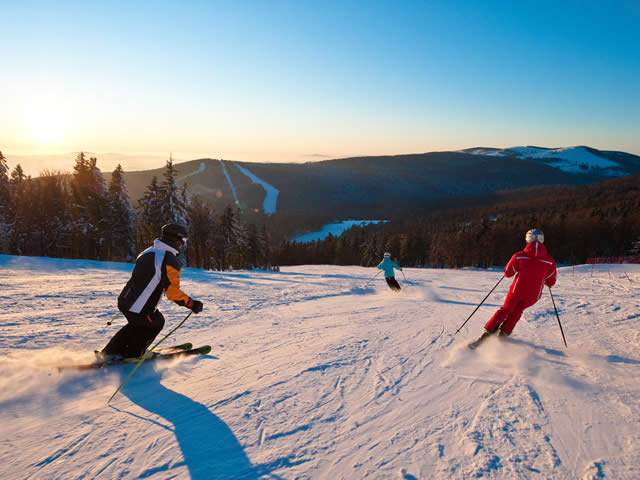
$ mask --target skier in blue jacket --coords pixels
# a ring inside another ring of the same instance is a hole
[[[381,263],[377,265],[377,268],[384,271],[385,279],[387,283],[392,290],[397,292],[401,290],[401,288],[394,276],[394,268],[402,271],[402,268],[394,262],[391,258],[390,252],[385,252],[384,257]]]

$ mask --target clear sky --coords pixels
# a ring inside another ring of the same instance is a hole
[[[0,149],[11,162],[11,155],[65,154],[67,161],[58,167],[70,169],[74,157],[69,152],[121,153],[189,159],[203,156],[252,161],[302,161],[358,155],[414,153],[482,146],[501,147],[528,145],[555,147],[581,145],[640,154],[640,1],[415,1],[293,1],[41,2],[0,0],[0,110]]]

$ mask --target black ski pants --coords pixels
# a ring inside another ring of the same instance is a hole
[[[392,290],[397,292],[401,290],[401,288],[397,281],[394,277],[385,277],[385,279],[388,285]]]
[[[101,353],[120,355],[124,357],[135,357],[143,355],[146,350],[150,345],[164,326],[165,321],[163,315],[157,310],[148,315],[135,313],[127,311],[122,311],[128,323],[119,330],[103,349]]]

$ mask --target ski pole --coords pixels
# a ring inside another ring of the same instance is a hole
[[[107,322],[107,326],[110,326],[116,318],[118,318],[121,313],[122,312],[118,312],[112,319]]]
[[[139,366],[143,363],[145,359],[150,358],[151,354],[155,348],[159,346],[163,342],[173,333],[181,326],[183,325],[193,312],[194,311],[190,311],[184,319],[174,328],[165,336],[159,341],[147,352],[143,355],[137,364],[134,368],[116,390],[112,395],[107,402],[108,405],[110,402],[120,390],[123,386],[128,380]]]
[[[568,348],[563,330],[558,313],[554,299],[552,292],[550,287],[548,287],[554,308],[554,309],[558,322],[561,332],[564,343],[566,348]]]
[[[366,287],[369,283],[375,279],[382,271],[383,270],[381,270],[377,272],[376,275],[367,281],[364,286]]]
[[[401,270],[401,274],[402,273],[405,280],[406,281],[408,282],[406,278],[406,275],[405,275],[403,270]]]
[[[506,277],[502,276],[498,282],[496,284],[480,303],[471,314],[460,327],[456,330],[455,334],[457,334],[466,324],[484,302],[491,294],[497,287],[501,281]]]

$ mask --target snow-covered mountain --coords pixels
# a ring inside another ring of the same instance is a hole
[[[247,212],[287,215],[322,216],[337,220],[353,218],[385,218],[399,213],[420,212],[443,203],[486,196],[500,190],[543,185],[574,185],[587,184],[613,177],[640,173],[640,157],[620,152],[605,152],[586,147],[551,149],[535,147],[516,147],[508,149],[475,148],[457,152],[437,152],[407,155],[348,158],[298,164],[238,162],[202,159],[174,165],[191,193],[202,196],[219,210],[228,204],[235,204]],[[141,198],[154,175],[160,179],[163,173],[161,169],[125,173],[132,200]]]
[[[579,174],[597,171],[606,176],[620,176],[629,175],[629,172],[623,163],[625,154],[621,152],[600,151],[584,146],[579,146],[564,148],[548,148],[527,146],[525,147],[513,147],[505,149],[485,148],[472,148],[461,151],[477,155],[500,156],[514,156],[520,158],[542,160],[546,164],[566,172]]]
[[[181,279],[184,290],[204,302],[205,311],[191,317],[166,343],[189,342],[214,346],[211,355],[181,361],[143,364],[108,407],[106,401],[133,366],[124,366],[95,371],[58,373],[55,364],[86,360],[114,334],[121,318],[108,328],[105,323],[115,315],[117,294],[130,275],[131,265],[88,261],[0,256],[0,320],[0,479],[260,479],[472,479],[640,479],[640,314],[640,265],[562,267],[553,292],[569,347],[565,350],[549,293],[525,313],[510,339],[491,338],[475,352],[465,347],[503,300],[509,283],[503,282],[457,336],[454,332],[497,281],[502,271],[404,269],[403,292],[393,295],[373,268],[322,266],[287,267],[280,272],[217,272],[186,269]],[[184,318],[187,310],[162,301],[167,332]]]

